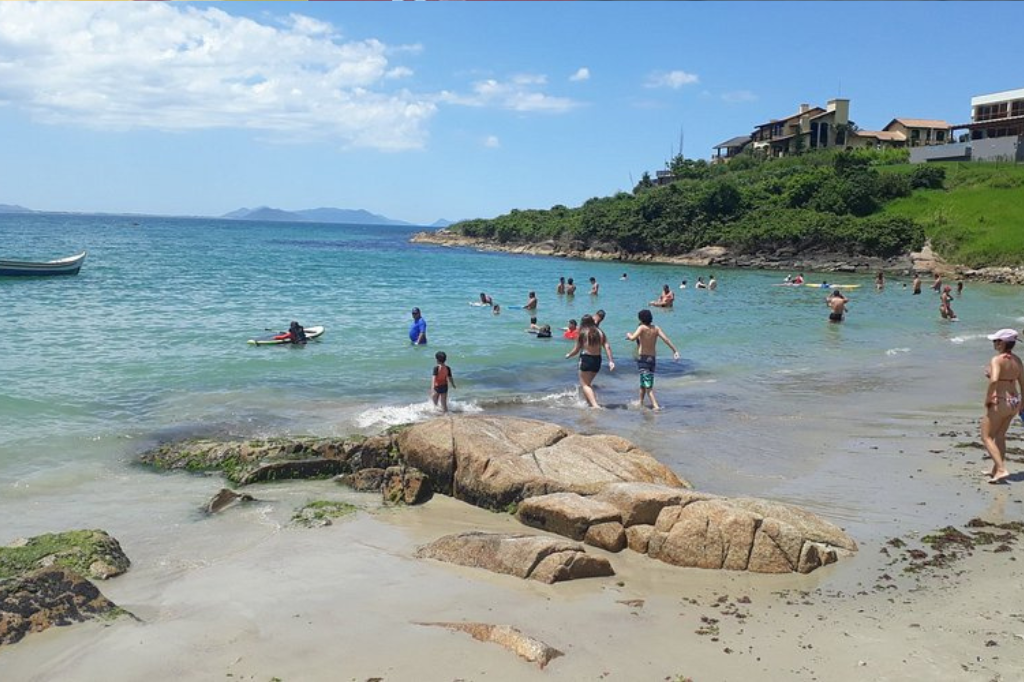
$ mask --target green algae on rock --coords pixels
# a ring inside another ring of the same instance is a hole
[[[101,530],[75,530],[60,533],[46,534],[27,539],[18,540],[5,547],[0,547],[0,579],[13,578],[39,568],[57,566],[68,568],[89,578],[106,579],[124,573],[130,565],[130,561],[121,548],[117,540]]]

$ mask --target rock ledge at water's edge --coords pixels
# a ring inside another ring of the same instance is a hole
[[[621,437],[606,434],[582,435],[548,422],[511,417],[447,416],[395,429],[390,433],[362,440],[306,439],[220,443],[205,440],[165,446],[141,456],[142,461],[163,468],[180,468],[204,471],[221,467],[240,484],[277,477],[322,477],[326,472],[342,474],[338,482],[388,489],[387,481],[416,480],[414,491],[423,487],[487,509],[514,511],[521,523],[614,553],[628,548],[672,565],[774,573],[795,571],[805,573],[836,560],[840,552],[857,551],[856,542],[835,525],[792,505],[750,498],[729,499],[690,490],[690,485],[654,457]],[[499,551],[502,545],[496,538],[471,537],[465,552]],[[392,491],[385,496],[392,502],[421,503],[430,497]],[[446,543],[449,558],[457,541]],[[469,565],[489,563],[475,558]],[[500,559],[491,557],[490,564],[502,564]]]

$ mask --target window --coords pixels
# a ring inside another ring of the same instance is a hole
[[[1019,100],[1012,103],[1011,108],[1011,116],[1024,116],[1024,100]]]
[[[812,149],[818,147],[818,142],[819,126],[818,122],[815,121],[810,123],[810,146]]]
[[[935,138],[937,142],[944,142],[946,138],[946,132],[943,130],[937,130]]]
[[[829,123],[822,122],[819,126],[818,133],[819,131],[819,146],[824,147],[828,147],[828,141]]]

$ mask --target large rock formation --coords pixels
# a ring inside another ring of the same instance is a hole
[[[765,572],[807,572],[836,560],[837,550],[856,551],[856,543],[838,527],[794,506],[751,498],[727,499],[689,489],[689,484],[652,456],[624,439],[613,435],[579,435],[555,424],[513,417],[447,416],[398,429],[396,433],[349,441],[305,439],[234,444],[203,442],[162,448],[144,458],[158,465],[189,469],[219,468],[243,483],[268,477],[320,475],[335,468],[350,475],[341,479],[358,488],[381,489],[387,502],[423,503],[433,490],[488,509],[516,509],[520,522],[613,552],[629,548],[674,565]]]
[[[560,426],[534,420],[506,417],[448,417],[410,426],[397,435],[397,446],[403,460],[428,474],[437,491],[482,507],[500,509],[534,496],[557,492],[597,493],[610,484],[624,481],[654,483],[675,487],[688,487],[687,483],[649,454],[618,436],[573,434]]]
[[[518,518],[524,524],[548,530],[616,553],[626,547],[668,563],[681,566],[771,573],[798,572],[805,573],[837,559],[836,549],[856,551],[856,543],[837,527],[805,511],[790,505],[750,498],[726,499],[690,491],[653,485],[624,483],[610,485],[597,495],[585,497],[572,493],[558,493],[526,499],[519,507]]]
[[[540,581],[548,584],[572,579],[615,575],[607,559],[588,555],[580,544],[537,535],[490,533],[471,531],[444,536],[417,550],[416,557],[437,560]]]

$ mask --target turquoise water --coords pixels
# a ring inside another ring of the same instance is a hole
[[[771,493],[825,508],[824,496],[796,485],[840,443],[878,428],[900,410],[969,411],[980,401],[980,369],[992,350],[983,335],[997,328],[1022,326],[1018,288],[970,283],[953,305],[962,321],[942,322],[934,292],[915,297],[892,277],[884,292],[875,292],[871,276],[829,276],[830,281],[857,283],[846,323],[829,325],[821,290],[772,286],[782,273],[580,261],[478,252],[410,244],[411,228],[246,222],[206,219],[0,214],[0,250],[5,257],[51,259],[87,249],[90,254],[77,278],[0,279],[4,334],[0,334],[0,481],[25,500],[36,490],[75,491],[81,480],[110,474],[155,440],[178,436],[372,432],[394,423],[430,417],[427,390],[435,350],[446,350],[458,385],[451,398],[455,411],[512,414],[549,419],[583,431],[608,430],[632,438],[686,475],[725,493]],[[539,322],[558,327],[600,307],[610,313],[604,324],[620,366],[598,377],[598,397],[612,409],[594,413],[583,408],[575,390],[576,372],[563,339],[540,340],[526,333],[529,315],[506,307],[524,303],[530,290],[539,293]],[[656,296],[665,282],[678,294],[674,311],[655,311],[655,318],[683,352],[677,364],[663,348],[655,386],[665,410],[657,415],[637,409],[632,346],[623,336],[636,326],[636,312]],[[291,318],[328,329],[323,338],[304,347],[252,347],[245,340],[287,327]],[[590,275],[601,283],[600,296],[557,297],[558,276],[573,277],[585,293]],[[419,306],[428,322],[428,347],[409,346],[410,307]],[[470,304],[484,290],[505,308],[500,316]],[[716,292],[692,290],[697,276],[715,273],[720,283]]]

